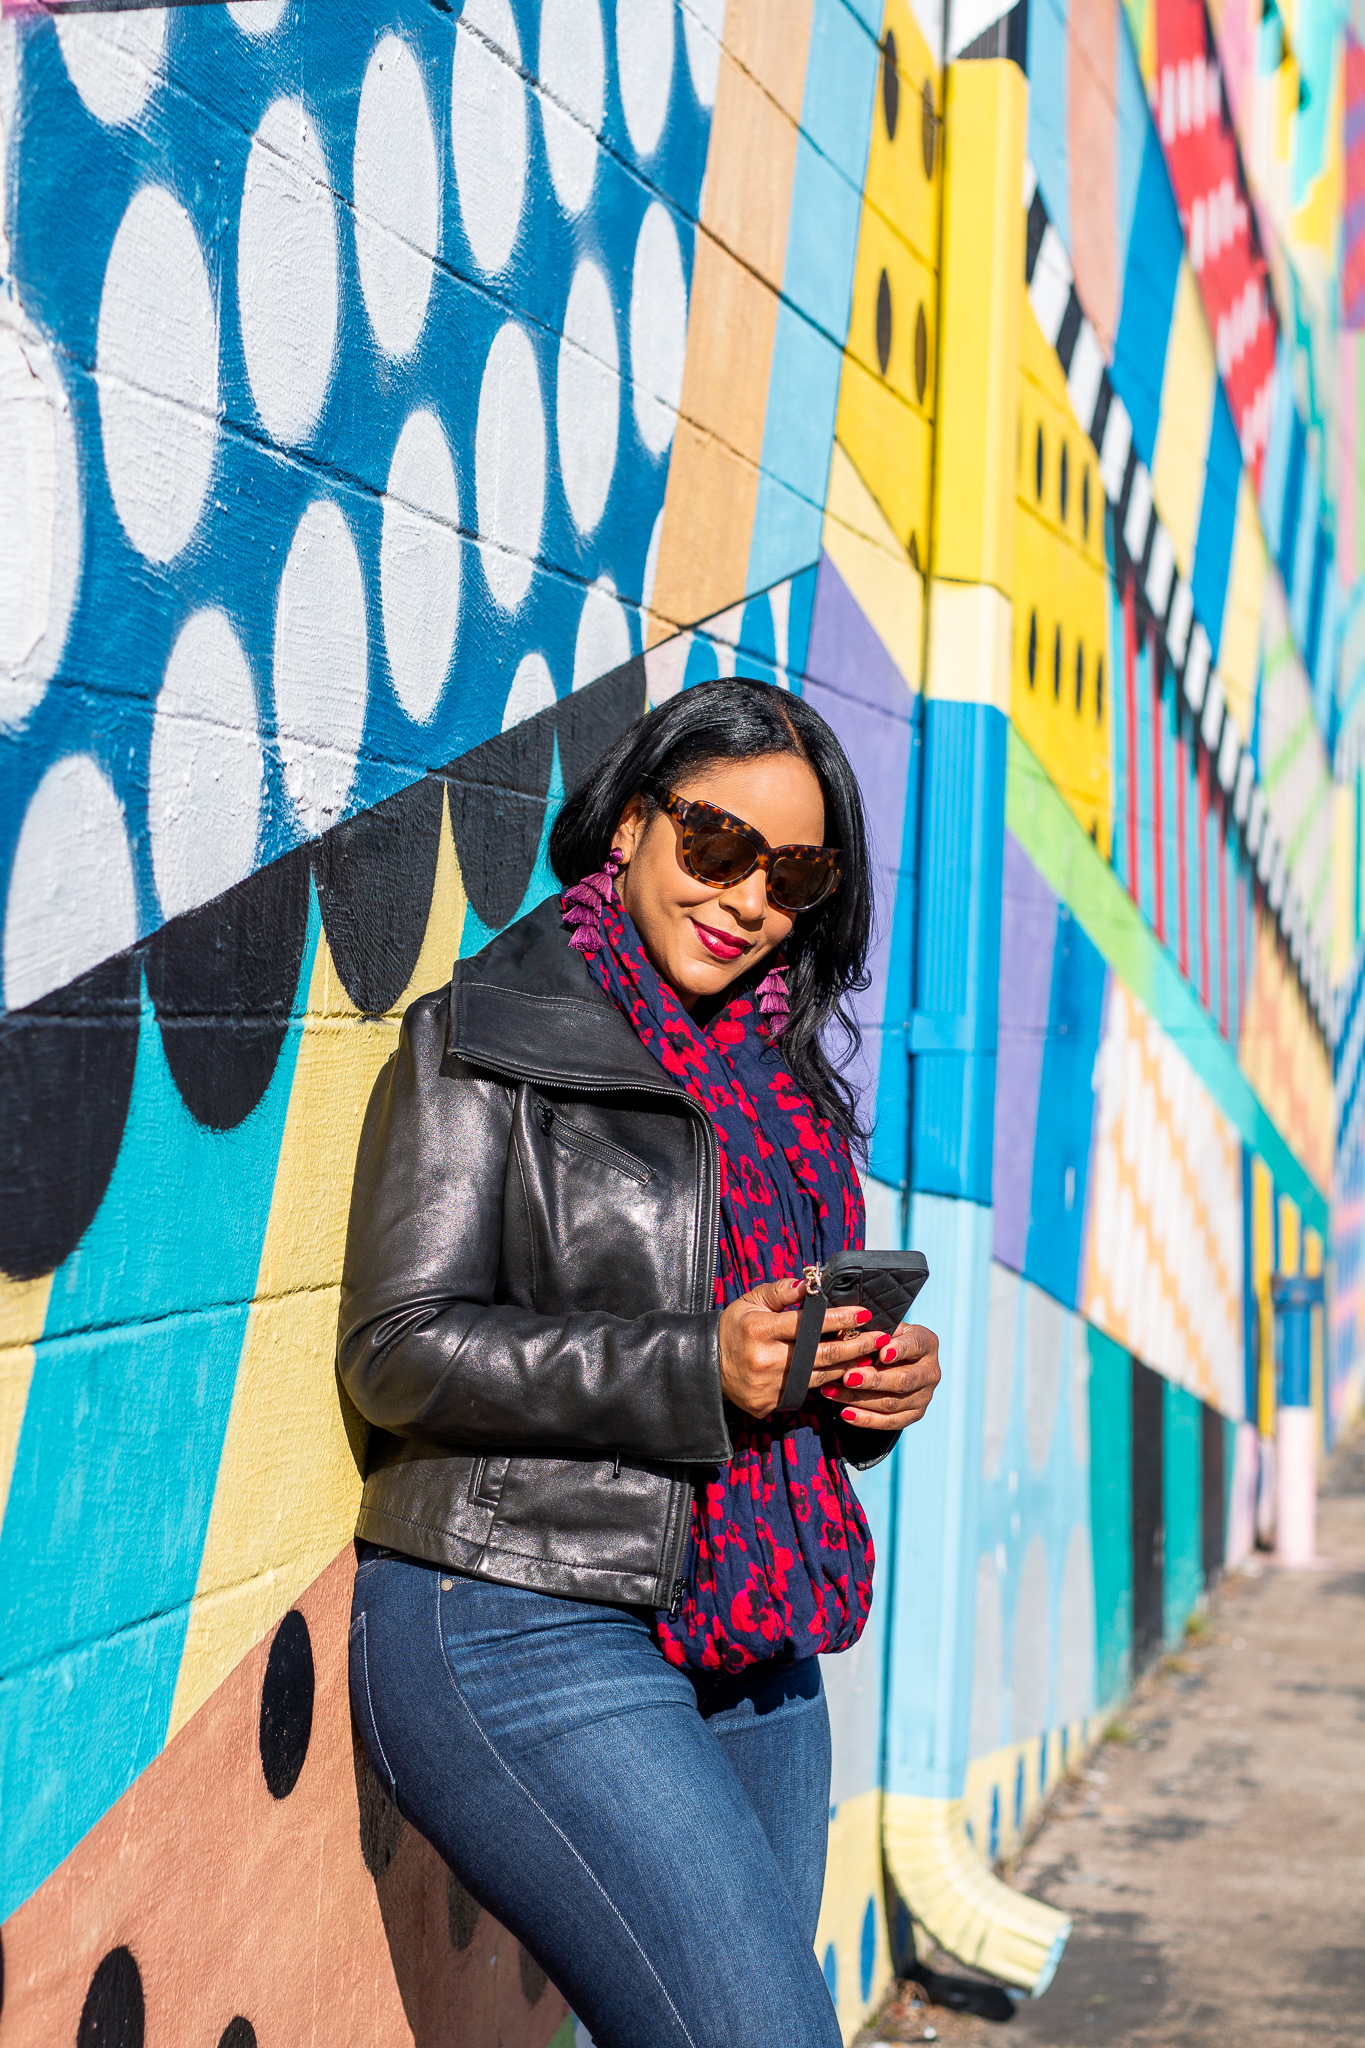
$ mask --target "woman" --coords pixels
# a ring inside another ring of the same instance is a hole
[[[342,1295],[338,1374],[370,1429],[351,1640],[351,1700],[371,1763],[402,1811],[547,1970],[602,2048],[838,2048],[840,2031],[812,1949],[826,1854],[831,1745],[817,1655],[855,1641],[871,1601],[872,1548],[843,1464],[872,1465],[925,1409],[938,1377],[936,1338],[913,1325],[883,1337],[860,1330],[861,1310],[830,1311],[802,1410],[777,1414],[805,1287],[803,1268],[863,1239],[854,1100],[821,1044],[863,971],[871,915],[864,827],[856,783],[836,738],[812,708],[768,686],[727,680],[680,695],[630,728],[562,807],[550,856],[565,887],[408,1010],[398,1051],[377,1082],[360,1143]]]

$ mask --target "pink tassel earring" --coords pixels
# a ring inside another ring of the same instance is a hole
[[[760,1031],[770,1042],[780,1038],[788,1023],[790,1014],[786,964],[780,954],[769,972],[758,985],[756,991],[760,1016]]]
[[[601,870],[584,878],[563,893],[562,921],[573,929],[569,945],[587,957],[595,954],[604,943],[600,919],[603,910],[613,897],[615,879],[624,863],[620,850],[612,848]]]

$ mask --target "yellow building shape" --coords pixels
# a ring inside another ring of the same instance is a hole
[[[919,573],[927,569],[929,500],[936,347],[938,202],[942,153],[940,75],[906,0],[888,0],[855,273],[850,329],[842,377],[836,434]]]
[[[1022,313],[1019,424],[1016,454],[1017,541],[1011,700],[1011,717],[1088,833],[1108,858],[1112,813],[1110,721],[1113,680],[1108,648],[1104,528],[1105,500],[1093,446],[1074,416],[1060,365],[1026,301]]]

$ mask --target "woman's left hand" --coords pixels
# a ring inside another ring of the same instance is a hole
[[[941,1377],[937,1335],[923,1326],[902,1324],[886,1337],[879,1339],[879,1349],[872,1357],[847,1369],[840,1381],[820,1389],[825,1398],[838,1403],[842,1419],[857,1427],[893,1432],[901,1430],[922,1418]]]

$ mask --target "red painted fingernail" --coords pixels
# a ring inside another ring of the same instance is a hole
[[[848,1421],[857,1421],[857,1411],[847,1407],[841,1410],[841,1419]]]
[[[888,1364],[896,1359],[897,1353],[895,1346],[889,1346],[877,1353],[879,1359],[882,1364]]]
[[[862,1386],[865,1376],[863,1371],[848,1371],[844,1377],[846,1385],[852,1387]]]
[[[862,1326],[872,1321],[873,1317],[873,1312],[865,1308],[858,1310],[855,1319],[857,1325]]]

